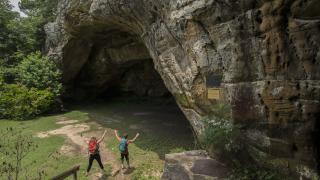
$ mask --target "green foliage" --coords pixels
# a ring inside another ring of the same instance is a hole
[[[278,180],[285,179],[277,172],[266,169],[260,169],[256,167],[237,167],[239,168],[234,168],[232,172],[228,178],[226,179],[229,180]]]
[[[12,42],[15,46],[16,51],[11,55],[11,59],[14,63],[18,63],[21,58],[21,57],[42,48],[43,43],[39,40],[38,35],[38,31],[42,28],[38,26],[41,22],[41,18],[30,16],[32,17],[22,18],[18,18],[12,21],[8,24],[8,28],[10,29],[10,34]]]
[[[40,52],[36,52],[29,55],[25,58],[23,60],[19,65],[18,68],[18,81],[24,85],[29,88],[33,87],[42,90],[48,89],[51,92],[56,96],[59,96],[62,86],[60,82],[61,74],[61,73],[56,66],[54,62],[49,60],[46,56],[42,56]]]
[[[62,86],[60,82],[61,74],[53,62],[46,57],[42,56],[39,51],[29,55],[21,61],[17,67],[4,67],[4,63],[0,64],[0,118],[17,119],[23,119],[30,118],[45,112],[54,104],[56,99],[60,94],[61,88]]]
[[[242,156],[245,149],[243,141],[241,134],[240,126],[233,123],[230,116],[231,114],[230,108],[228,105],[221,103],[217,103],[211,108],[215,111],[203,120],[205,124],[205,129],[202,135],[201,140],[205,148],[222,157],[227,161],[230,162],[233,170],[229,177],[226,179],[231,180],[278,180],[282,179],[279,173],[271,170],[259,167],[253,167],[243,166],[243,164],[239,163],[239,159],[238,155]]]
[[[32,142],[38,147],[29,152],[26,157],[22,161],[22,169],[26,167],[28,172],[21,171],[19,180],[40,180],[49,179],[74,166],[78,164],[81,164],[78,180],[87,180],[88,178],[84,176],[86,169],[87,163],[87,159],[81,155],[69,156],[59,153],[59,150],[65,142],[65,138],[61,136],[52,136],[45,138],[39,138],[34,136],[38,133],[53,130],[62,126],[57,124],[56,123],[56,119],[60,117],[60,116],[50,116],[42,117],[35,119],[23,121],[0,120],[0,143],[6,142],[1,137],[5,138],[12,137],[3,132],[7,131],[7,128],[14,127],[14,134],[18,134],[17,131],[18,129],[24,137],[32,137]],[[1,164],[5,161],[11,161],[11,157],[4,155],[0,153],[0,169],[2,168]],[[0,180],[8,179],[6,175],[0,173]],[[10,143],[9,147],[13,147],[15,140],[10,138]],[[100,168],[95,168],[96,166],[94,164],[93,170],[97,170]],[[105,168],[108,170],[110,169],[107,165]]]
[[[55,15],[56,17],[56,12],[58,0],[21,0],[20,7],[20,8],[23,12],[29,16],[40,17],[44,18],[43,19],[43,21],[47,22],[54,21]]]
[[[211,115],[203,119],[204,125],[205,123],[205,128],[200,139],[205,148],[210,150],[217,154],[231,154],[238,151],[242,148],[241,142],[239,138],[240,136],[240,127],[233,124],[230,119],[230,107],[222,103],[218,103],[213,107],[214,111]]]
[[[36,40],[33,44],[34,47],[39,50],[43,45],[45,42],[45,36],[44,25],[49,22],[55,21],[57,5],[58,0],[21,0],[20,7],[20,8],[24,13],[28,15],[28,18],[24,18],[26,19],[24,23],[27,25],[32,23],[33,27],[33,28],[26,27],[26,29],[28,29],[33,30],[28,34],[32,34],[33,38]]]
[[[16,50],[15,42],[14,41],[11,32],[12,32],[9,26],[9,24],[13,21],[18,17],[18,13],[12,11],[12,7],[9,2],[9,0],[3,0],[1,1],[0,2],[0,49],[0,59],[4,61],[7,61],[8,59]]]
[[[19,13],[12,11],[12,7],[9,0],[2,0],[0,3],[0,88],[0,118],[21,119],[32,117],[41,113],[46,112],[53,103],[55,98],[60,95],[61,88],[60,79],[61,74],[53,62],[48,60],[48,58],[41,55],[37,50],[41,50],[44,44],[45,37],[43,25],[54,19],[57,0],[22,0],[20,4],[21,8],[27,15],[27,17],[20,17]]]
[[[20,17],[18,13],[11,11],[11,5],[6,5],[5,1],[0,4],[0,30],[1,28],[0,35],[0,58],[4,61],[6,66],[14,66],[21,60],[22,54],[26,55],[32,52],[41,47],[39,40],[37,38],[37,34],[40,18],[31,16],[26,18]]]
[[[4,83],[13,83],[15,80],[17,72],[17,69],[14,67],[10,67],[12,66],[6,67],[3,62],[2,64],[0,61],[0,81],[2,81]],[[1,62],[1,58],[0,60]]]
[[[186,148],[180,147],[176,147],[178,148],[171,149],[169,153],[171,154],[172,153],[180,153],[188,150],[184,149]]]
[[[0,3],[0,58],[5,62],[6,66],[13,66],[17,65],[24,56],[38,50],[42,50],[45,40],[44,25],[49,22],[54,20],[55,16],[56,8],[57,4],[57,0],[22,0],[20,4],[21,10],[27,14],[27,17],[20,17],[19,13],[12,11],[12,7],[9,2],[9,0],[2,0]]]
[[[28,88],[22,85],[14,84],[6,84],[2,83],[0,87],[0,118],[17,119],[24,119],[28,118],[33,117],[49,110],[50,106],[54,103],[54,95],[47,90],[39,90],[35,88]]]
[[[1,166],[0,167],[0,177],[7,177],[7,179],[20,179],[23,177],[27,179],[29,171],[28,170],[29,166],[33,164],[33,162],[27,165],[23,165],[22,162],[27,156],[27,155],[37,147],[33,140],[31,136],[23,134],[23,129],[18,129],[8,128],[0,132],[0,154],[2,154],[2,157],[6,157],[0,159]]]
[[[0,60],[0,87],[4,82],[4,68],[1,62],[1,58]]]

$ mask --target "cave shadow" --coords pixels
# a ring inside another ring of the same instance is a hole
[[[313,149],[315,157],[316,163],[317,174],[320,175],[320,145],[319,141],[320,133],[320,121],[319,123],[320,117],[320,113],[318,113],[315,115],[314,128],[314,129],[312,133]]]
[[[160,98],[138,97],[131,96],[129,97],[119,97],[108,99],[108,101],[100,101],[90,102],[80,105],[78,104],[76,109],[88,114],[89,120],[97,123],[103,127],[107,128],[116,129],[118,130],[120,134],[128,133],[130,139],[134,137],[137,132],[141,133],[135,144],[139,148],[147,151],[151,151],[157,153],[160,159],[164,159],[165,154],[194,149],[194,143],[195,141],[191,126],[186,118],[174,101],[173,97]]]
[[[115,27],[109,40],[92,38],[93,45],[88,55],[87,61],[80,67],[77,75],[68,84],[66,92],[63,98],[93,100],[92,102],[87,103],[80,102],[76,109],[88,114],[89,120],[95,122],[104,127],[119,130],[120,134],[129,133],[129,139],[134,137],[138,131],[141,137],[134,144],[141,149],[157,153],[162,160],[167,153],[194,149],[194,134],[189,122],[181,111],[157,70],[153,60],[142,39],[134,34],[121,29],[123,27]]]

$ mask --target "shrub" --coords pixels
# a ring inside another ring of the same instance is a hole
[[[211,151],[216,154],[232,154],[240,150],[241,150],[242,146],[240,140],[240,127],[232,123],[230,119],[230,107],[225,104],[219,103],[213,107],[214,112],[207,117],[203,119],[204,125],[205,123],[205,128],[202,134],[201,141],[202,145],[207,149]]]
[[[46,56],[42,56],[40,52],[35,52],[25,57],[19,65],[17,69],[18,69],[18,76],[17,80],[24,85],[29,88],[36,88],[42,90],[49,89],[55,96],[59,96],[61,92],[62,86],[60,82],[61,78],[61,73],[54,62],[49,60]]]
[[[263,168],[251,167],[240,166],[235,168],[234,168],[231,173],[227,179],[228,180],[277,180],[286,179],[278,172]]]
[[[0,62],[0,87],[4,82],[4,72],[3,74],[4,68],[1,64]],[[1,58],[0,60],[1,62]]]
[[[50,107],[54,101],[54,97],[53,93],[52,93],[47,90],[39,90],[35,88],[28,88],[22,85],[14,84],[8,84],[0,83],[0,118],[15,119],[24,119],[33,117],[44,112],[48,111]]]
[[[16,76],[16,68],[12,66],[5,66],[2,59],[0,59],[0,81],[7,83],[11,83],[15,81],[14,80]]]
[[[211,108],[215,111],[207,117],[203,119],[205,124],[205,128],[202,134],[201,141],[202,145],[204,145],[206,149],[213,152],[213,154],[216,154],[223,158],[227,163],[228,161],[233,170],[227,179],[228,180],[276,180],[281,179],[281,175],[279,173],[263,167],[255,167],[245,166],[241,162],[241,158],[245,158],[247,155],[244,141],[241,137],[241,129],[239,125],[235,125],[231,120],[231,111],[229,106],[223,103],[219,103]]]

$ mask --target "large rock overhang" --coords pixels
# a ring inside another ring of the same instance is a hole
[[[107,40],[112,43],[117,41],[109,40],[125,34],[137,44],[141,43],[145,47],[168,90],[172,93],[196,132],[200,134],[204,127],[201,119],[210,113],[213,101],[209,100],[207,94],[208,88],[206,83],[211,76],[221,75],[225,101],[231,105],[233,122],[243,125],[250,153],[259,162],[280,167],[288,171],[298,172],[306,167],[312,170],[316,169],[319,147],[314,137],[318,135],[319,127],[317,121],[320,110],[319,106],[320,94],[320,56],[319,52],[320,38],[319,28],[320,24],[320,8],[317,0],[296,0],[288,1],[284,0],[266,1],[242,0],[227,2],[208,0],[184,0],[180,1],[158,0],[153,1],[143,0],[105,0],[85,1],[67,0],[60,3],[57,21],[46,26],[48,34],[47,47],[49,54],[59,62],[64,73],[64,81],[67,85],[77,75],[88,58],[91,48],[97,40]]]

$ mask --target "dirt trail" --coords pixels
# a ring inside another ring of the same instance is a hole
[[[65,125],[58,129],[53,130],[45,132],[41,132],[36,135],[41,138],[45,138],[54,135],[62,135],[68,138],[69,143],[62,146],[60,150],[63,154],[70,155],[77,155],[72,152],[76,149],[81,149],[80,153],[82,156],[87,157],[87,146],[86,142],[93,136],[99,137],[102,135],[103,131],[101,127],[97,128],[102,130],[88,132],[90,129],[90,125],[86,123],[78,123],[78,120],[74,120],[63,117],[58,117],[56,123]],[[100,155],[101,153],[102,160],[104,164],[109,164],[112,168],[111,177],[106,177],[101,173],[95,173],[90,175],[87,179],[96,180],[110,179],[121,180],[129,180],[131,175],[126,174],[121,169],[121,165],[119,161],[116,157],[114,153],[107,149],[104,143],[107,139],[113,136],[113,132],[111,129],[107,129],[106,139],[101,144]]]

